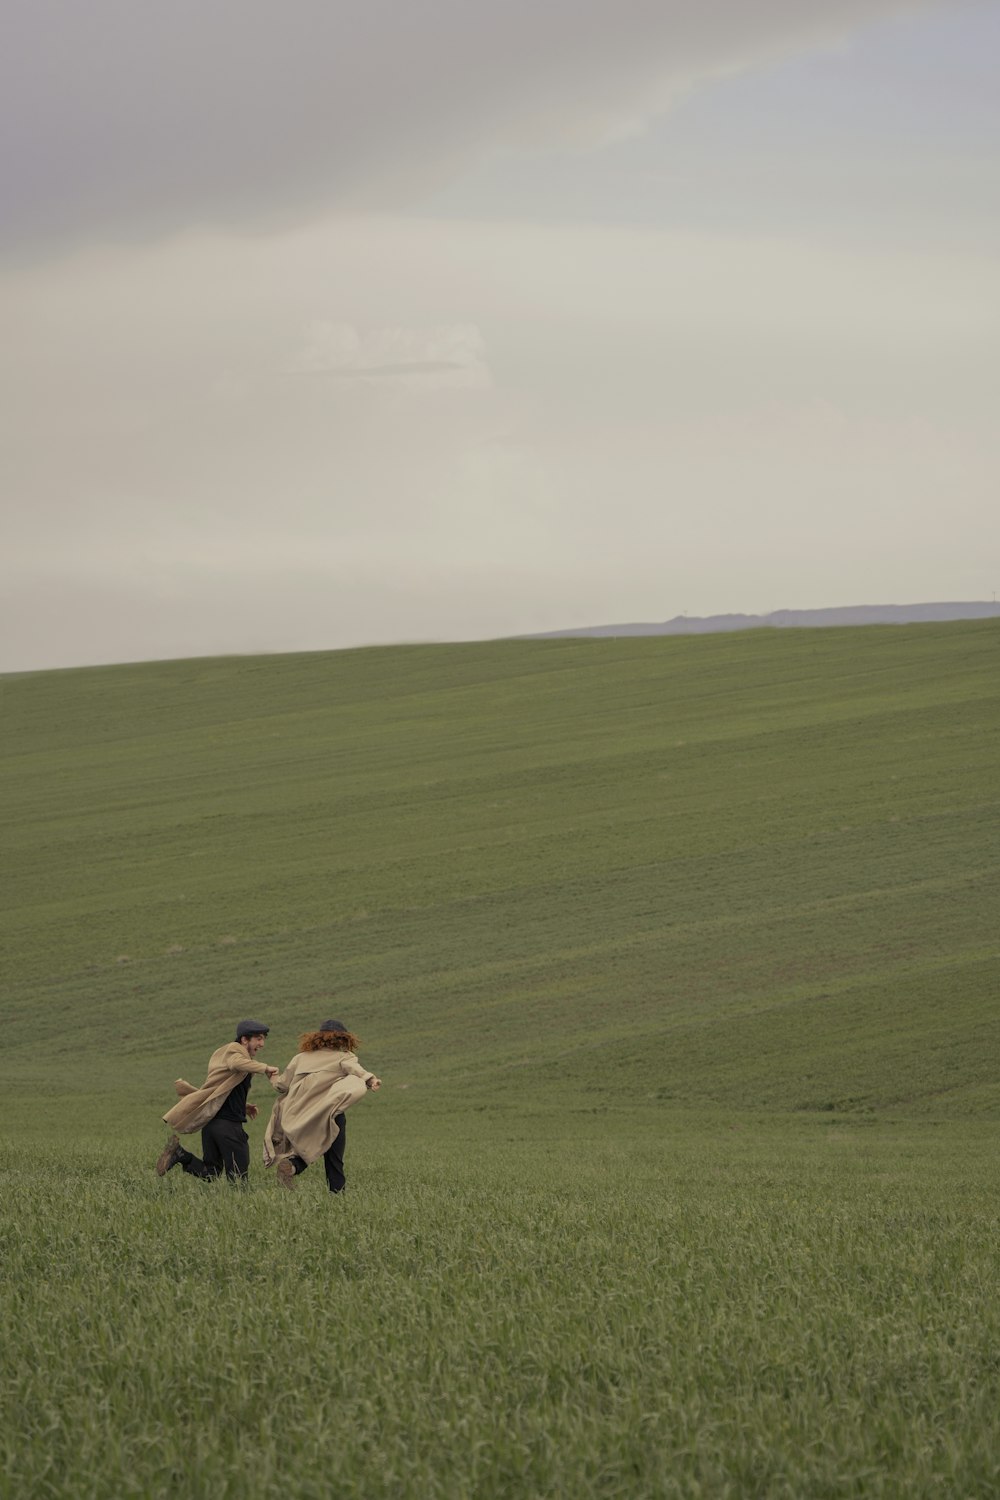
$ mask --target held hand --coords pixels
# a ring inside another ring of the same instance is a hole
[[[273,1066],[266,1066],[265,1070],[265,1074],[269,1081],[277,1076],[279,1070]]]
[[[252,1120],[256,1118],[258,1114],[258,1105],[251,1103],[247,1103],[246,1108],[248,1118]]]
[[[377,1091],[381,1086],[381,1080],[373,1075],[367,1080],[368,1088],[372,1091]]]

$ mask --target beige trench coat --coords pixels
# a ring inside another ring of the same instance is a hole
[[[245,1048],[237,1042],[231,1042],[213,1052],[209,1061],[207,1079],[199,1089],[182,1079],[176,1080],[174,1086],[181,1099],[163,1117],[165,1123],[179,1134],[187,1134],[200,1130],[214,1117],[233,1088],[248,1074],[265,1073],[269,1065],[250,1058]]]
[[[340,1133],[334,1118],[364,1096],[371,1073],[362,1068],[354,1053],[323,1048],[314,1052],[298,1053],[273,1083],[280,1096],[273,1109],[265,1134],[263,1152],[265,1166],[270,1166],[281,1159],[297,1154],[307,1165],[321,1157]]]

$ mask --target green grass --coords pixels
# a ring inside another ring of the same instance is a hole
[[[0,678],[4,1100],[0,1212],[0,1494],[7,1496],[298,1496],[994,1496],[1000,1488],[996,1174],[1000,654],[995,623],[606,641],[516,642],[141,665]],[[280,1063],[331,1009],[358,1031],[386,1087],[352,1114],[346,1199],[331,1199],[315,1169],[287,1196],[258,1168],[261,1122],[251,1126],[255,1176],[246,1192],[151,1174],[175,1075],[194,1077],[243,1013],[271,1021],[267,1056]]]
[[[997,1435],[1000,1321],[995,1292],[997,1213],[983,1183],[996,1168],[991,1131],[908,1126],[893,1133],[818,1124],[784,1131],[772,1123],[634,1115],[616,1134],[605,1115],[519,1117],[501,1125],[465,1121],[461,1143],[413,1113],[408,1130],[373,1116],[356,1118],[352,1184],[345,1199],[331,1199],[314,1171],[292,1197],[257,1183],[248,1191],[151,1176],[147,1157],[131,1143],[7,1156],[6,1187],[27,1213],[4,1220],[7,1324],[0,1468],[5,1495],[303,1497],[603,1496],[833,1497],[994,1496],[1000,1481]]]

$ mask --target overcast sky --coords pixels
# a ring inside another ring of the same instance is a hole
[[[195,0],[0,1],[7,15],[0,75],[0,671],[214,653],[328,648],[387,641],[468,639],[676,615],[988,598],[1000,587],[1000,287],[1000,0],[705,0]]]

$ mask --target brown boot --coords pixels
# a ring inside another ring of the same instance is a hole
[[[173,1134],[166,1143],[156,1163],[155,1169],[158,1176],[162,1176],[181,1160],[183,1151],[178,1135]]]
[[[295,1170],[290,1159],[286,1158],[278,1162],[276,1169],[278,1182],[284,1189],[293,1190],[295,1186]]]

